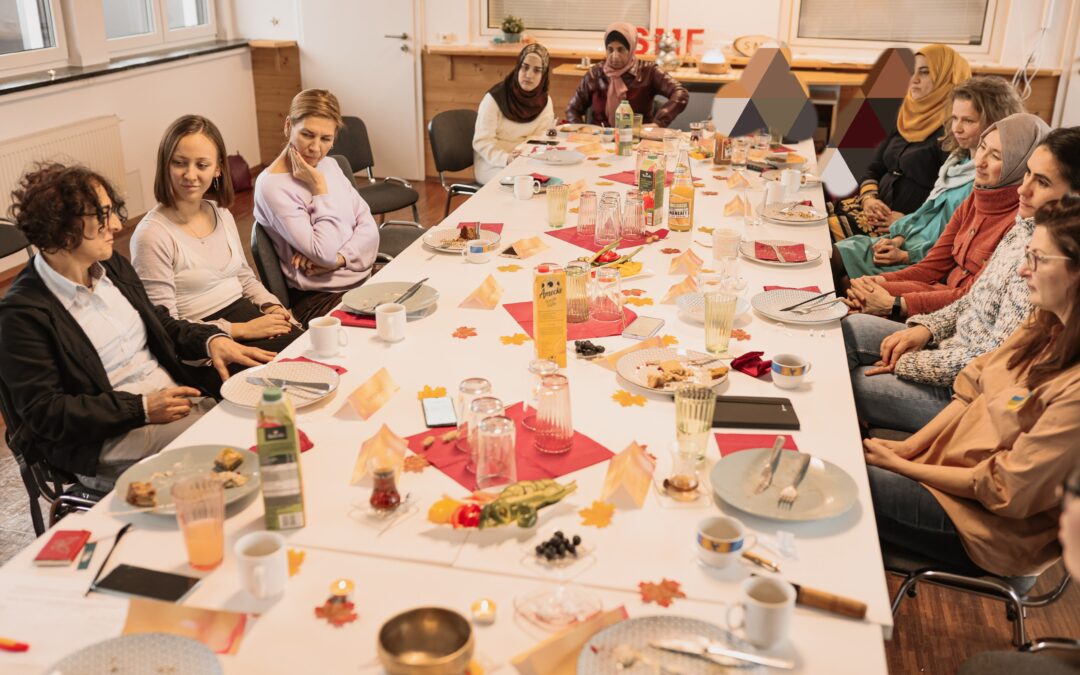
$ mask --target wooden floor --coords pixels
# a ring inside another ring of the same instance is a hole
[[[1011,649],[1011,629],[1002,605],[976,596],[925,585],[920,587],[917,597],[905,599],[897,616],[893,639],[885,643],[889,672],[895,674],[919,673],[953,675],[964,660],[980,652]],[[0,565],[33,540],[25,495],[10,453],[5,446],[0,449]],[[1029,636],[1053,636],[1080,638],[1080,589],[1073,583],[1063,598],[1048,608],[1030,610],[1028,620]],[[414,183],[421,196],[419,204],[421,224],[431,227],[443,219],[446,197],[438,181]],[[249,241],[252,218],[252,191],[239,194],[232,210],[243,242]],[[1049,588],[1062,576],[1061,564],[1044,574],[1037,587],[1039,591]],[[127,255],[130,227],[117,240],[117,247]],[[895,594],[900,582],[900,578],[888,575],[890,596]],[[409,219],[412,215],[406,210],[395,214],[390,214],[390,218]]]

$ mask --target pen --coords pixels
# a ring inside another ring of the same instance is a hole
[[[91,591],[95,590],[95,586],[103,571],[107,565],[112,555],[123,536],[129,531],[133,524],[128,522],[116,534],[113,544],[95,575],[84,596],[88,596]]]
[[[0,650],[11,652],[26,652],[29,648],[29,644],[9,638],[0,637]]]

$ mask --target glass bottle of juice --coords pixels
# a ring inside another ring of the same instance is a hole
[[[533,284],[533,313],[534,341],[536,358],[554,361],[561,367],[566,367],[567,320],[566,309],[566,273],[564,268],[554,263],[543,263],[534,267]]]
[[[693,179],[691,174],[687,148],[684,144],[680,148],[674,171],[674,177],[668,198],[668,228],[673,232],[684,232],[691,231],[693,227],[695,189],[693,185]]]
[[[633,123],[634,113],[628,101],[624,98],[616,109],[615,118],[617,155],[622,156],[631,156],[633,145]]]
[[[646,227],[660,226],[663,217],[664,185],[666,178],[665,165],[666,159],[664,154],[650,151],[639,161],[638,180],[638,189],[641,194],[646,217]]]
[[[300,451],[293,404],[278,387],[267,387],[264,391],[257,409],[257,442],[266,527],[270,530],[290,529],[303,527],[306,523],[300,462]]]

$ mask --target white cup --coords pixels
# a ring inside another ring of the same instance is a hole
[[[714,259],[719,260],[730,258],[737,258],[739,251],[739,245],[741,240],[741,236],[736,230],[728,228],[719,228],[714,231],[713,236],[713,255]]]
[[[492,246],[490,242],[480,239],[468,240],[462,251],[462,253],[467,261],[471,263],[485,263],[489,261],[491,257]]]
[[[266,599],[280,594],[284,591],[288,576],[288,567],[286,541],[282,535],[272,532],[255,532],[243,536],[233,545],[240,577],[241,586],[256,599]]]
[[[784,580],[770,577],[756,576],[744,580],[740,586],[739,600],[728,607],[726,619],[729,628],[736,630],[741,627],[750,643],[760,648],[769,648],[782,642],[790,632],[796,597],[795,591],[792,585]],[[743,615],[737,622],[733,621],[733,614],[740,609]]]
[[[797,169],[784,169],[780,175],[780,184],[784,187],[785,201],[792,201],[796,199],[797,194],[801,188],[802,172]]]
[[[786,191],[783,185],[778,182],[770,181],[765,184],[765,201],[766,205],[771,205],[775,203],[780,203],[784,201]]]
[[[542,185],[530,175],[519,175],[514,178],[514,194],[517,199],[522,200],[527,200],[531,199],[533,195],[539,193]]]
[[[811,365],[808,360],[793,354],[779,354],[772,357],[772,364],[771,368],[773,383],[778,387],[784,389],[794,389],[799,387],[803,381],[804,377],[811,369]]]
[[[331,316],[324,316],[313,319],[309,322],[309,330],[311,346],[318,356],[329,357],[337,355],[348,342],[348,338],[338,318]]]
[[[378,306],[375,311],[376,321],[376,331],[378,338],[386,342],[396,342],[404,340],[407,317],[406,306],[396,303],[385,303]]]
[[[708,566],[719,568],[725,568],[756,544],[756,535],[747,535],[745,528],[737,519],[725,516],[707,518],[699,522],[695,542],[695,549],[701,561]]]

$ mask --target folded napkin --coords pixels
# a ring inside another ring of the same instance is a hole
[[[293,358],[289,358],[281,359],[277,362],[301,362],[312,363],[330,368],[334,370],[339,376],[344,374],[349,371],[342,366],[320,362],[304,357],[297,357]]]
[[[634,171],[627,170],[620,172],[601,176],[602,179],[618,182],[632,186],[637,186],[637,181]],[[674,173],[666,173],[665,182],[665,186],[669,186],[673,183]]]
[[[374,317],[369,317],[361,316],[341,310],[336,310],[330,315],[339,319],[343,326],[349,327],[376,328],[376,322]]]
[[[549,181],[551,177],[538,173],[534,172],[528,175],[532,176],[531,177],[538,181],[542,184],[546,184]]]
[[[771,448],[777,434],[714,433],[714,435],[722,458],[734,452],[750,449]],[[785,435],[785,442],[782,449],[798,451],[798,448],[793,438],[789,435]]]
[[[312,442],[303,430],[297,429],[301,453],[306,452],[314,447]],[[247,449],[252,452],[257,452],[257,445],[253,445]]]
[[[755,351],[753,352],[748,352],[732,360],[731,367],[753,377],[758,378],[770,372],[771,366],[771,360],[762,360],[763,351]]]
[[[783,289],[788,290],[800,290],[817,293],[822,293],[819,287],[815,285],[798,288],[776,285],[766,285],[762,289],[767,292],[770,291]]]
[[[776,247],[783,256],[786,262],[806,262],[807,258],[804,244],[795,244],[791,245],[782,245]],[[761,242],[755,241],[755,256],[758,260],[773,261],[779,261],[777,254],[773,247]]]
[[[475,226],[482,230],[493,232],[497,234],[501,234],[503,227],[503,223],[480,223],[477,221],[463,221],[458,223],[457,228],[459,229],[465,226]],[[532,174],[534,177],[540,174]]]

